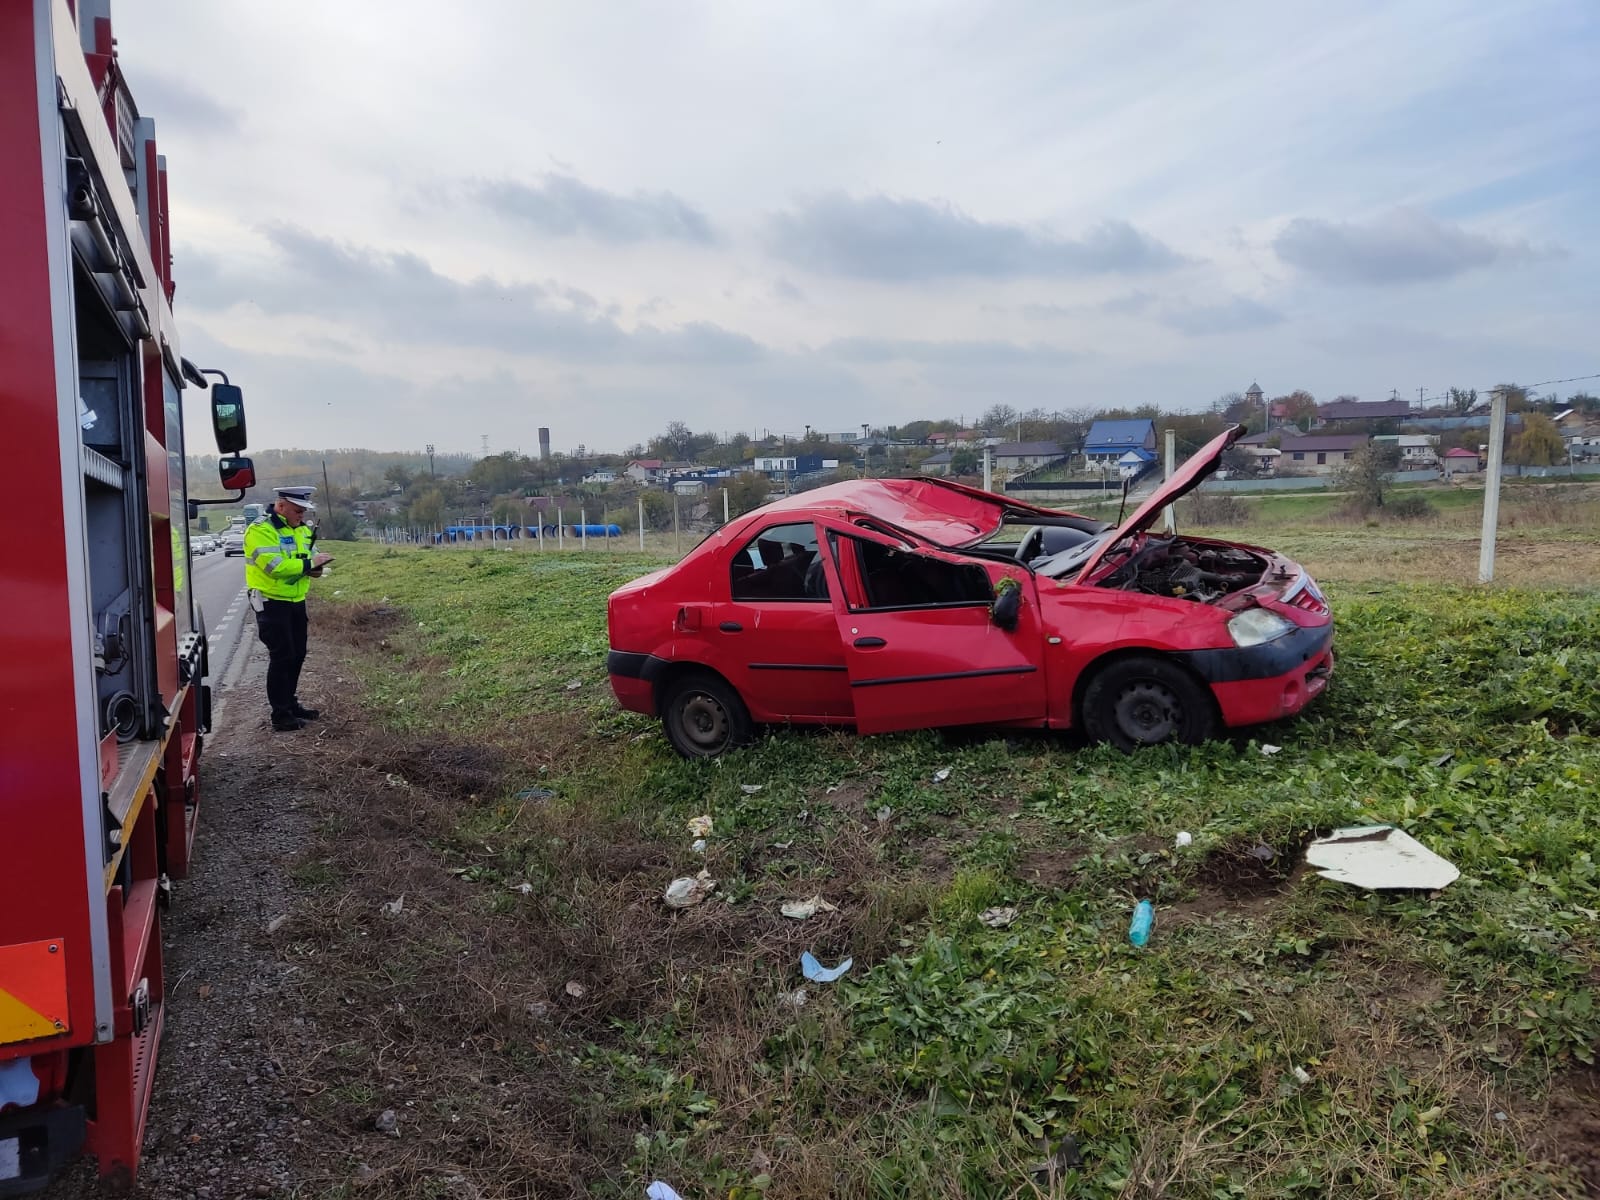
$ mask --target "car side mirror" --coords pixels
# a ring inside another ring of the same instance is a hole
[[[219,459],[218,467],[221,485],[224,489],[232,491],[242,491],[255,486],[256,480],[252,459],[234,456]]]
[[[241,389],[237,386],[224,383],[211,386],[211,408],[215,438],[218,450],[224,455],[237,454],[245,449],[247,445],[245,414]]]
[[[991,606],[991,619],[994,625],[1008,632],[1015,630],[1018,624],[1022,600],[1021,588],[1014,579],[1005,579],[1001,584],[995,599]]]

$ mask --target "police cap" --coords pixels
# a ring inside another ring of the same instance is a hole
[[[300,508],[315,511],[315,504],[311,498],[316,489],[310,486],[275,487],[274,492],[281,500],[285,500]]]

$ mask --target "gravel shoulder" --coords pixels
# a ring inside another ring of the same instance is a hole
[[[228,697],[226,725],[206,740],[201,766],[202,812],[194,869],[189,879],[174,882],[173,904],[162,916],[167,1009],[165,1030],[135,1197],[168,1200],[288,1196],[294,1194],[292,1162],[313,1131],[299,1115],[284,1063],[292,1060],[298,1020],[290,1005],[292,967],[277,954],[269,930],[291,911],[296,897],[291,868],[306,844],[316,816],[298,780],[316,758],[316,726],[293,738],[273,737],[259,702],[264,687],[265,653],[252,637],[239,653],[248,656]],[[45,1195],[53,1200],[90,1196],[98,1191],[94,1161],[85,1158],[54,1182]],[[308,693],[318,693],[315,656],[307,666]]]

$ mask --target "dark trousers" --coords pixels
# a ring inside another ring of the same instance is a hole
[[[266,681],[268,698],[274,718],[288,718],[294,716],[297,705],[297,686],[307,651],[308,622],[305,602],[266,599],[257,615],[258,636],[270,653]]]

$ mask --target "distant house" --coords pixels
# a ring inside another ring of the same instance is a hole
[[[1316,423],[1320,425],[1339,421],[1368,421],[1405,419],[1413,415],[1411,405],[1407,401],[1392,400],[1371,402],[1353,401],[1337,401],[1318,406]]]
[[[951,450],[944,450],[930,456],[921,463],[918,469],[921,474],[943,476],[950,475],[954,454]]]
[[[1058,443],[1047,441],[1003,443],[992,446],[993,463],[1002,469],[1013,472],[1043,466],[1061,459],[1065,453]]]
[[[598,468],[583,477],[582,482],[586,484],[597,485],[606,485],[617,481],[618,476],[614,470],[607,468]]]
[[[1127,420],[1096,420],[1091,426],[1082,450],[1087,461],[1115,464],[1129,449],[1141,448],[1154,453],[1156,446],[1156,437],[1153,420],[1148,419],[1131,419]]]
[[[825,460],[820,454],[756,457],[753,462],[754,471],[772,477],[792,476],[822,471],[829,462],[835,469],[839,462],[835,459]]]
[[[1347,462],[1352,453],[1370,440],[1366,434],[1339,435],[1283,436],[1281,443],[1281,455],[1278,461],[1279,470],[1309,471],[1320,474],[1330,473]]]
[[[1118,460],[1119,475],[1123,478],[1133,478],[1151,462],[1155,460],[1156,454],[1152,451],[1139,447],[1126,451]]]
[[[1445,452],[1443,459],[1443,471],[1446,478],[1465,473],[1474,473],[1480,469],[1480,459],[1477,452],[1463,447],[1455,447]]]
[[[632,460],[627,466],[624,473],[629,477],[640,482],[654,482],[659,476],[663,467],[663,462],[659,459]]]
[[[1254,461],[1256,470],[1263,474],[1271,474],[1275,472],[1277,464],[1282,455],[1282,450],[1263,444],[1254,444],[1242,448]]]
[[[1398,449],[1401,470],[1437,467],[1439,461],[1436,447],[1438,439],[1436,435],[1378,435],[1372,441],[1393,445]]]

